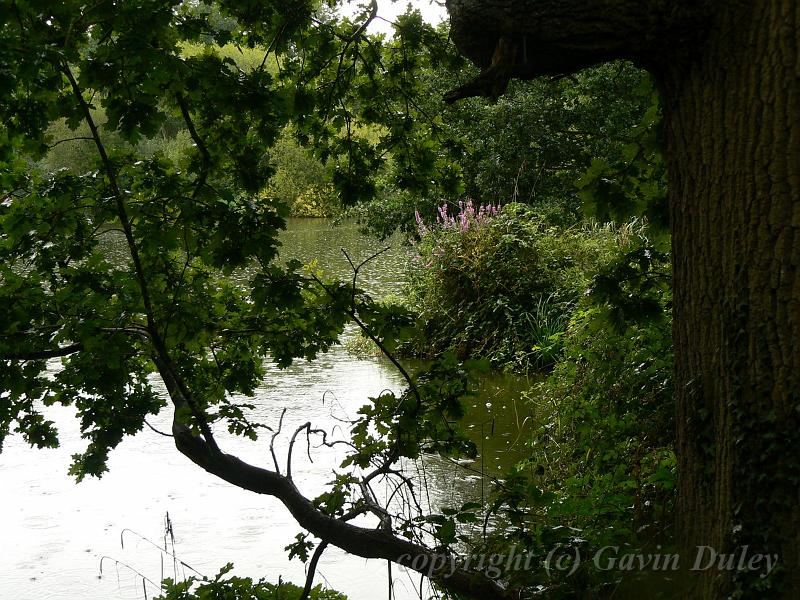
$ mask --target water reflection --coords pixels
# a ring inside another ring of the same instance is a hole
[[[390,249],[368,263],[359,271],[358,285],[377,299],[402,288],[408,248],[403,247],[401,236],[394,236],[382,242],[360,234],[358,226],[353,222],[347,222],[334,226],[328,219],[308,219],[292,218],[287,220],[287,230],[281,234],[280,240],[283,244],[280,254],[282,260],[297,259],[304,263],[316,262],[326,276],[351,280],[353,272],[342,250],[346,251],[355,265],[387,247]]]
[[[158,544],[163,542],[163,517],[168,511],[175,529],[178,558],[210,577],[224,562],[235,562],[237,574],[303,582],[305,568],[298,561],[288,562],[284,549],[301,530],[278,501],[239,490],[198,469],[175,450],[171,439],[148,429],[127,440],[110,456],[110,472],[100,480],[89,480],[77,485],[66,475],[71,455],[84,449],[72,408],[49,407],[45,414],[60,426],[61,448],[32,452],[18,436],[8,439],[0,459],[0,519],[6,551],[0,555],[0,597],[102,600],[152,598],[156,588],[142,582],[142,575],[151,580],[192,574],[183,566],[177,569],[148,543],[127,532],[122,548],[119,535],[127,528]],[[254,418],[274,426],[285,409],[284,430],[291,432],[306,420],[346,438],[341,420],[352,418],[363,403],[386,388],[400,392],[403,380],[387,361],[377,358],[356,358],[338,346],[313,362],[300,362],[283,371],[271,367],[257,392]],[[460,466],[434,456],[404,466],[425,485],[424,499],[433,509],[481,498],[484,477],[494,476],[520,458],[529,415],[518,396],[530,384],[521,378],[494,376],[481,381],[480,394],[473,399],[466,425],[481,454],[475,462]],[[350,266],[338,248],[345,247],[356,262],[362,260],[385,245],[359,235],[355,224],[333,229],[323,220],[293,220],[283,236],[282,259],[316,260],[329,276],[350,277]],[[318,579],[347,594],[351,600],[370,600],[387,595],[387,564],[349,556],[331,547],[321,560]],[[405,251],[396,239],[389,242],[394,247],[364,268],[359,281],[362,287],[377,297],[400,290]],[[303,452],[295,452],[293,472],[302,492],[312,497],[322,492],[343,455],[327,450],[312,450],[311,459]],[[272,465],[266,439],[253,443],[219,432],[222,448],[256,464]],[[418,579],[393,568],[397,600],[416,598]],[[112,235],[104,236],[104,248],[119,261],[125,260],[124,252]],[[150,421],[155,429],[168,432],[172,414],[167,410]],[[276,454],[285,462],[287,437],[276,443]],[[103,575],[98,578],[100,561],[106,555],[122,562],[105,559]],[[50,361],[50,369],[58,369],[58,361]]]

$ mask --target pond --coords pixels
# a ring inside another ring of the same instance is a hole
[[[227,562],[234,562],[236,574],[275,581],[279,578],[303,585],[304,564],[288,560],[285,548],[301,530],[278,500],[242,491],[202,471],[177,452],[170,439],[146,428],[112,452],[106,476],[77,484],[66,474],[71,455],[84,449],[71,408],[50,407],[46,414],[59,425],[61,446],[52,450],[30,450],[18,436],[9,438],[0,457],[0,504],[4,551],[0,556],[0,594],[3,598],[108,600],[154,598],[161,578],[192,575],[190,568],[175,563],[156,548],[164,545],[167,513],[174,535],[174,552],[182,562],[201,573],[212,577]],[[359,407],[386,388],[400,392],[403,380],[389,362],[377,357],[356,357],[339,345],[313,362],[299,362],[286,370],[270,369],[254,400],[256,418],[273,426],[286,409],[284,431],[292,431],[307,420],[326,430],[342,429],[341,419],[354,416]],[[489,491],[484,480],[520,458],[530,415],[519,395],[531,382],[519,377],[493,375],[480,381],[466,424],[481,453],[477,462],[461,467],[434,456],[404,465],[421,485],[420,497],[433,509],[478,498]],[[292,220],[283,236],[282,259],[315,260],[328,276],[351,277],[350,266],[339,248],[345,248],[356,263],[387,245],[361,235],[354,223],[333,227],[326,220]],[[370,600],[387,596],[388,570],[385,562],[361,560],[330,547],[320,562],[316,580],[347,594],[351,600]],[[377,298],[402,288],[406,252],[398,239],[388,241],[392,248],[363,268],[359,284]],[[312,497],[323,491],[342,455],[318,450],[309,457],[297,452],[293,464],[294,479],[305,494]],[[271,465],[267,439],[254,443],[219,433],[222,449],[264,466]],[[395,599],[416,598],[420,578],[392,568]],[[156,430],[169,431],[171,414],[167,409],[149,421]],[[286,456],[286,439],[275,445],[278,457]],[[58,361],[51,361],[49,369],[58,370]]]

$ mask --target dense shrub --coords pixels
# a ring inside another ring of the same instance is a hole
[[[647,292],[659,301],[661,315],[629,320],[625,325],[610,317],[615,308],[591,294],[581,299],[573,313],[564,340],[564,351],[550,376],[526,394],[541,423],[531,435],[530,458],[516,466],[504,479],[495,506],[507,525],[500,545],[518,544],[544,559],[556,548],[557,554],[579,554],[585,558],[576,575],[561,582],[565,598],[579,590],[613,588],[615,598],[670,597],[670,572],[657,576],[646,569],[628,573],[599,571],[589,560],[600,547],[618,547],[619,553],[640,551],[669,552],[676,476],[672,374],[673,360],[669,286],[667,278],[655,277],[661,283]],[[529,585],[553,585],[554,581],[541,571],[511,574]],[[659,271],[642,274],[648,278],[668,272],[667,263],[648,266]],[[627,253],[616,260],[626,262]]]
[[[292,138],[291,131],[284,131],[270,152],[269,160],[274,171],[262,196],[277,200],[290,208],[292,216],[305,217],[331,217],[339,210],[339,201],[331,182],[331,174],[324,164],[314,157],[310,151],[302,147]]]
[[[627,142],[632,128],[637,124],[648,105],[650,85],[647,74],[628,63],[620,62],[600,65],[586,69],[570,77],[553,80],[543,78],[528,82],[512,82],[507,93],[495,105],[473,99],[454,105],[443,115],[451,136],[459,140],[466,150],[461,161],[466,193],[486,198],[512,198],[528,204],[539,205],[550,202],[558,203],[565,213],[580,214],[574,182],[589,166],[593,160],[611,155]],[[434,81],[433,86],[446,86],[448,82]]]
[[[674,414],[672,391],[672,350],[671,321],[668,317],[645,324],[631,325],[621,333],[603,324],[602,309],[583,306],[573,314],[566,340],[564,354],[550,377],[532,391],[531,400],[548,417],[533,441],[533,461],[544,469],[545,478],[561,489],[563,502],[558,504],[560,514],[587,517],[598,530],[612,524],[618,528],[614,535],[642,534],[643,529],[661,522],[672,501]],[[536,457],[547,454],[549,461],[541,464]],[[630,528],[619,531],[625,523]]]
[[[337,200],[333,186],[329,185],[313,185],[309,187],[296,197],[290,208],[291,215],[297,217],[330,217],[335,215],[337,211]]]
[[[421,325],[411,349],[419,355],[432,355],[450,349],[462,357],[489,358],[494,365],[520,370],[551,365],[560,351],[562,338],[572,307],[589,286],[592,277],[624,241],[620,232],[611,227],[591,225],[567,227],[558,225],[559,215],[512,202],[501,209],[463,204],[457,212],[442,206],[437,222],[428,225],[419,217],[419,237],[407,287],[408,306],[419,313]]]

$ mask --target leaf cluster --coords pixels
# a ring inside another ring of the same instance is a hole
[[[263,579],[256,581],[246,577],[230,576],[233,565],[229,563],[213,578],[201,577],[203,578],[192,577],[180,582],[167,579],[164,583],[165,590],[156,600],[299,600],[302,596],[303,588],[289,583],[280,582],[276,584],[270,583]],[[322,585],[318,585],[310,590],[309,600],[347,600],[346,596],[333,590],[324,589]]]

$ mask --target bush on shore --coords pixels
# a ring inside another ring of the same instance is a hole
[[[440,207],[436,222],[428,223],[417,214],[418,235],[406,292],[408,306],[419,314],[420,324],[416,337],[406,350],[418,356],[431,356],[452,349],[462,358],[487,358],[496,367],[520,371],[553,366],[562,349],[564,332],[575,305],[588,288],[594,275],[636,236],[637,223],[618,228],[589,224],[567,227],[560,225],[558,213],[549,214],[545,208],[513,203],[500,207],[496,205],[476,205],[469,201],[453,210],[446,205]]]

